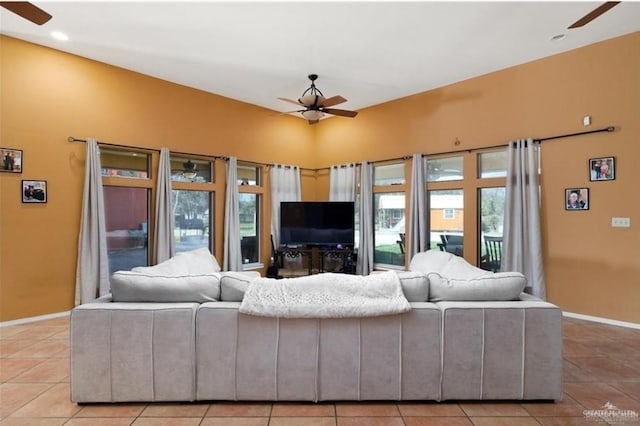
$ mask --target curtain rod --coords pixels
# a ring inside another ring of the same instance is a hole
[[[144,148],[118,144],[109,143],[105,142],[97,141],[98,144],[121,148],[134,149],[139,149],[157,152],[160,152],[160,149],[154,148]],[[181,155],[185,155],[207,157],[217,159],[225,160],[225,161],[229,159],[229,157],[223,156],[214,156],[199,154],[171,151],[171,153]],[[269,167],[293,167],[288,165],[280,165],[268,163],[249,161],[238,160],[239,162],[244,163],[252,164]],[[81,139],[70,136],[67,138],[68,142],[88,142],[84,139]],[[319,169],[304,168],[300,166],[300,170],[306,170],[315,172]]]
[[[615,131],[615,126],[609,126],[601,129],[546,137],[542,138],[534,138],[534,141],[540,142],[557,139],[579,136],[596,133],[605,132],[611,132]],[[485,147],[455,150],[422,155],[441,155],[465,152],[471,153],[477,151],[504,147],[508,146],[508,143]],[[372,164],[411,159],[411,155],[387,159],[371,161],[367,162]],[[116,144],[101,142],[97,142],[103,145],[124,148],[136,148],[131,146]],[[300,167],[300,170],[306,170],[316,172],[323,170],[328,170],[333,166],[320,168],[306,168]],[[276,167],[279,165],[268,163],[246,161],[247,163],[260,165],[268,167]],[[86,140],[68,136],[68,142],[86,142]],[[176,152],[171,152],[181,155],[189,155],[198,156],[199,154]],[[228,157],[220,156],[206,156],[218,159],[228,160]],[[159,152],[159,149],[152,148],[137,148],[140,149],[144,149]],[[291,167],[286,165],[283,167]]]
[[[563,138],[573,137],[578,136],[595,133],[606,132],[613,132],[616,128],[613,126],[609,126],[604,128],[589,131],[572,133],[568,134],[558,135],[541,138],[533,138],[534,142],[539,142]],[[439,155],[455,153],[464,152],[472,152],[496,148],[505,147],[509,145],[509,143],[500,144],[486,147],[473,148],[469,149],[463,149],[445,152],[436,153],[428,154],[429,155]]]
[[[534,138],[534,142],[539,142],[551,140],[585,135],[588,134],[604,132],[611,132],[615,131],[615,126],[609,126],[604,128],[589,131],[558,135],[541,138]],[[472,152],[504,147],[508,146],[508,142],[504,144],[501,144],[484,147],[456,150],[427,154],[423,154],[423,156],[442,155],[466,152],[470,153]],[[392,161],[405,160],[412,158],[411,156],[405,156],[388,159],[372,161],[366,162],[373,164]],[[332,166],[315,169],[317,171],[330,169]]]
[[[120,148],[148,150],[149,151],[160,152],[160,149],[154,148],[146,148],[130,146],[126,145],[109,143],[105,142],[97,141],[98,144]],[[228,160],[228,157],[220,156],[214,156],[199,154],[171,151],[172,154],[194,156],[207,157],[217,159]],[[70,135],[67,140],[70,142],[81,142],[86,143],[87,141],[83,139],[76,138]]]

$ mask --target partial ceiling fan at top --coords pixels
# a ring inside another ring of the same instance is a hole
[[[568,27],[568,29],[573,29],[582,27],[594,20],[606,12],[620,3],[620,1],[608,1],[599,6],[578,20]]]
[[[0,2],[0,6],[38,25],[42,25],[49,21],[53,16],[29,2],[21,1],[10,2],[3,1]]]
[[[339,95],[334,96],[329,98],[325,98],[321,91],[314,85],[319,75],[311,74],[307,76],[311,81],[311,86],[303,92],[300,98],[296,101],[290,99],[279,97],[278,99],[304,107],[304,109],[286,112],[287,113],[299,112],[304,118],[308,120],[309,124],[316,124],[326,114],[354,118],[359,112],[333,108],[330,107],[346,102],[346,99]]]

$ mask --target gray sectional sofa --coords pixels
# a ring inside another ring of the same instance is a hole
[[[252,279],[233,273],[210,273],[213,286],[219,286],[219,291],[206,294],[201,301],[165,301],[172,297],[162,294],[163,304],[144,294],[154,288],[145,284],[142,295],[132,296],[131,290],[123,293],[128,301],[117,301],[121,288],[112,295],[75,308],[71,314],[71,400],[78,403],[140,401],[250,400],[290,401],[357,400],[560,400],[562,393],[562,336],[561,311],[555,306],[518,291],[514,274],[487,274],[446,253],[426,252],[416,256],[409,267],[413,271],[398,274],[412,309],[402,314],[353,318],[284,318],[262,317],[240,313],[242,294]],[[502,278],[511,288],[511,295],[498,283]],[[468,285],[466,297],[459,288]]]

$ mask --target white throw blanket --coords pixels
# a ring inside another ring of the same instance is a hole
[[[394,271],[365,276],[331,273],[326,273],[296,278],[279,279],[259,278],[252,280],[245,294],[239,312],[246,314],[272,317],[295,318],[333,318],[377,316],[402,313],[411,310],[410,305],[404,295],[399,278]]]

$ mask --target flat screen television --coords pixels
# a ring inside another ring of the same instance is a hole
[[[281,202],[280,217],[280,245],[295,246],[322,246],[352,248],[354,243],[354,202],[306,202]]]

